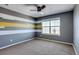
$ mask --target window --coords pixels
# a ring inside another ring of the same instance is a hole
[[[43,33],[49,34],[49,31],[50,21],[44,21],[46,22],[42,22],[42,32],[43,30],[42,34]]]
[[[45,34],[49,34],[56,35],[60,35],[60,19],[54,19],[56,20],[52,19],[54,20],[46,21],[42,22],[42,33]]]

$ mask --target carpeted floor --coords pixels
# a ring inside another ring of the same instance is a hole
[[[57,43],[51,42],[40,40],[33,40],[28,42],[27,42],[16,45],[5,49],[0,50],[0,55],[71,55],[75,54],[72,46],[64,44]]]

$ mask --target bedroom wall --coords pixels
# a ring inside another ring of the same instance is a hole
[[[39,28],[36,30],[40,30],[40,32],[36,32],[36,37],[50,39],[51,40],[55,40],[69,43],[73,43],[73,11],[69,11],[71,12],[68,12],[57,14],[44,17],[38,18],[37,28]],[[60,36],[52,35],[42,34],[41,30],[42,28],[41,27],[41,23],[44,19],[45,22],[46,19],[50,20],[50,18],[55,18],[58,17],[60,18],[60,34],[61,32]]]
[[[26,40],[31,39],[34,37],[34,31],[35,33],[34,28],[34,22],[33,18],[30,17],[16,12],[8,10],[9,9],[1,8],[0,6],[0,48],[10,45],[16,43]],[[27,36],[27,34],[28,34],[28,35]]]
[[[74,14],[74,24],[73,22],[74,26],[74,41],[73,39],[74,43],[74,47],[77,55],[78,54],[79,56],[79,4],[77,5],[75,5]]]

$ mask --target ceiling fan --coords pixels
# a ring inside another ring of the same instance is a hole
[[[31,6],[35,6],[36,7],[36,11],[35,9],[30,10],[30,11],[34,11],[41,12],[45,7],[46,9],[46,5],[42,5],[36,4],[26,4],[24,5]]]
[[[46,9],[46,5],[38,4],[23,4],[26,6],[35,6],[36,8],[37,9],[32,9],[29,11],[34,11],[41,12],[45,7]],[[10,4],[5,4],[7,6]]]

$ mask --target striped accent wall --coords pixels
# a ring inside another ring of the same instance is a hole
[[[25,18],[17,17],[12,15],[1,13],[0,14],[0,49],[5,48],[7,47],[5,46],[9,47],[11,45],[17,44],[19,42],[30,41],[28,40],[33,38],[35,34],[35,29],[34,31],[35,27],[34,20],[31,18]]]
[[[37,30],[41,30],[42,28],[42,24],[40,23],[35,23],[35,29]]]
[[[23,29],[33,29],[34,28],[34,24],[32,23],[21,23],[15,22],[11,22],[5,21],[7,22],[3,21],[0,21],[0,30],[14,30],[18,29],[16,30]]]
[[[16,30],[23,29],[21,30],[26,29],[34,29],[34,21],[33,20],[29,20],[22,18],[9,15],[1,13],[0,14],[0,30]]]

